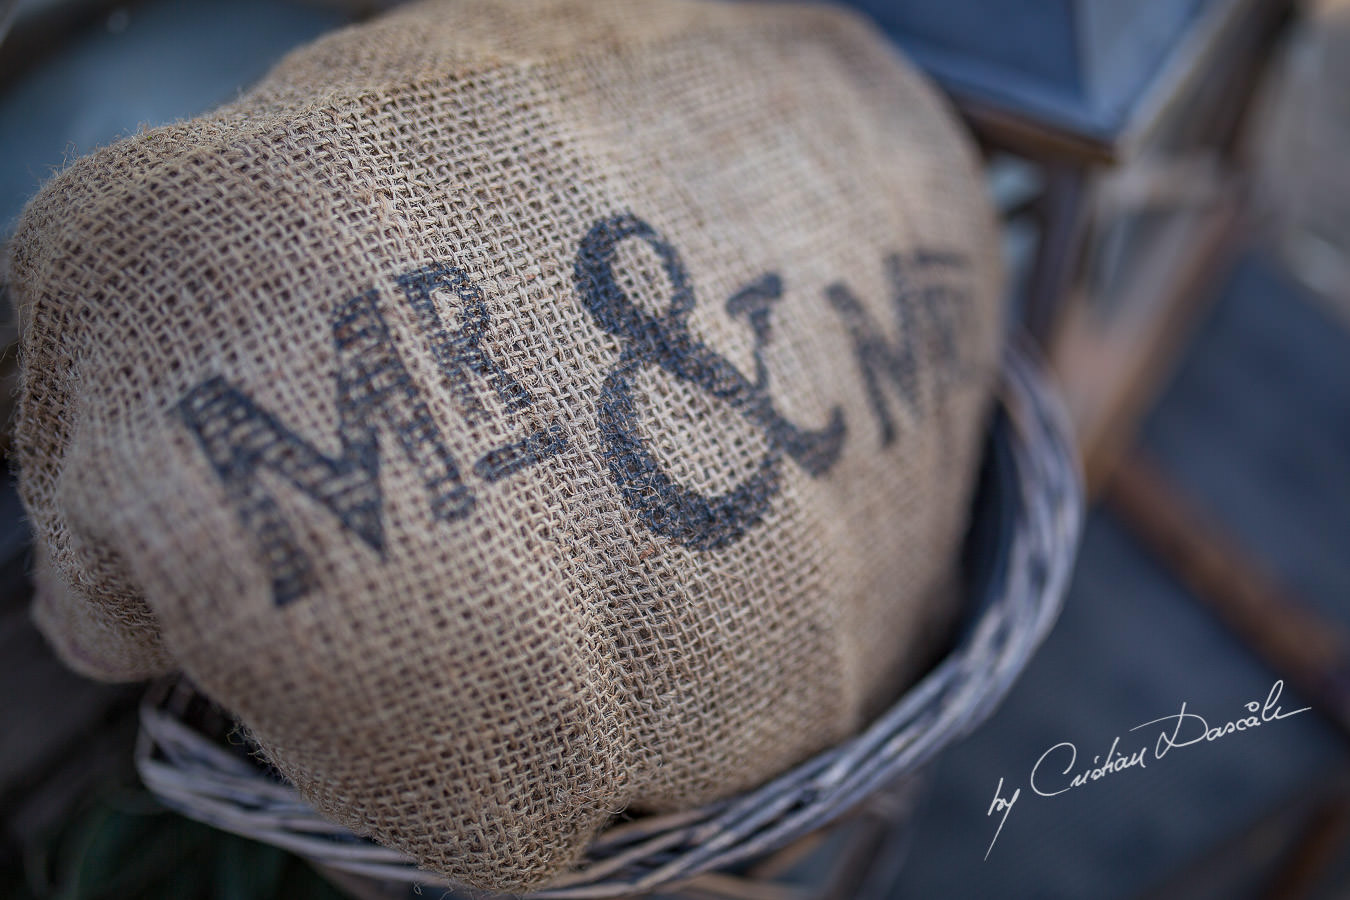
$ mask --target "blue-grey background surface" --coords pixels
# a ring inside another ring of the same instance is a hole
[[[1138,896],[1257,819],[1326,781],[1346,759],[1345,742],[1314,711],[1187,748],[1051,798],[1034,795],[1026,782],[1040,755],[1065,740],[1078,747],[1080,769],[1118,736],[1125,751],[1143,746],[1132,726],[1179,712],[1182,701],[1214,725],[1240,717],[1247,700],[1264,700],[1276,677],[1164,569],[1109,512],[1098,511],[1090,518],[1062,618],[1001,709],[976,734],[941,757],[915,825],[914,847],[895,897],[1120,898]],[[1304,600],[1344,624],[1350,617],[1350,333],[1264,257],[1252,253],[1235,266],[1143,432],[1142,445],[1188,496],[1235,535]],[[1023,789],[988,859],[983,860],[1000,817],[986,815],[1001,777],[1004,797]],[[1284,689],[1285,711],[1307,705],[1292,689]],[[1250,897],[1261,887],[1254,871],[1239,885]]]
[[[44,179],[67,162],[146,126],[163,124],[192,116],[235,98],[244,87],[260,78],[285,51],[346,21],[343,15],[329,7],[278,0],[177,0],[135,4],[109,16],[106,23],[72,39],[57,53],[39,62],[0,92],[0,235],[9,233],[23,205]]]

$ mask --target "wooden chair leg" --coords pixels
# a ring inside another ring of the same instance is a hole
[[[1047,164],[1045,174],[1046,181],[1041,203],[1041,238],[1028,280],[1024,321],[1025,328],[1040,347],[1048,347],[1056,321],[1074,280],[1086,237],[1088,213],[1087,170],[1082,165],[1066,164]]]
[[[1176,576],[1277,673],[1302,693],[1345,735],[1350,737],[1350,634],[1294,597],[1253,560],[1250,553],[1188,501],[1157,467],[1136,452],[1117,466],[1105,497],[1111,509],[1142,539]]]

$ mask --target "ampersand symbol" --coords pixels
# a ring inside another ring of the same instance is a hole
[[[780,487],[782,457],[786,454],[813,477],[825,474],[838,459],[846,432],[841,409],[834,407],[829,425],[819,430],[802,430],[779,414],[770,396],[762,349],[769,342],[771,304],[782,295],[779,276],[769,273],[732,296],[725,305],[729,316],[745,316],[754,332],[756,376],[752,382],[730,362],[690,334],[686,319],[697,302],[680,254],[647,223],[626,212],[594,224],[581,243],[574,267],[575,284],[583,304],[598,326],[624,342],[620,358],[604,382],[598,417],[609,469],[626,505],[637,513],[648,528],[693,549],[712,550],[731,544],[763,519]],[[753,473],[726,493],[709,497],[680,485],[664,471],[642,439],[632,398],[634,375],[649,364],[727,403],[766,435],[769,447]],[[629,298],[615,278],[615,249],[630,237],[645,241],[660,261],[671,290],[668,310],[659,316],[644,312]]]

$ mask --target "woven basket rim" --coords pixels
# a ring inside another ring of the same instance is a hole
[[[1016,341],[1005,354],[999,392],[1000,416],[991,444],[997,450],[1001,428],[1004,452],[1016,468],[1016,490],[1014,519],[986,594],[971,601],[961,638],[944,658],[864,730],[750,791],[697,809],[611,825],[592,842],[580,867],[529,896],[541,900],[617,897],[648,891],[761,856],[840,818],[883,787],[915,773],[947,745],[972,731],[996,709],[1059,615],[1082,523],[1082,484],[1065,412],[1031,360],[1033,351]],[[369,878],[429,886],[455,887],[398,852],[375,844],[321,818],[293,788],[185,723],[164,701],[169,692],[162,689],[142,704],[136,763],[144,784],[165,804],[190,818],[294,852],[324,866]]]

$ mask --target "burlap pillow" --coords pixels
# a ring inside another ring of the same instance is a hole
[[[136,679],[179,668],[237,715],[283,773],[324,813],[465,884],[522,890],[565,870],[616,811],[684,808],[750,787],[854,731],[916,673],[931,622],[950,616],[951,582],[1000,341],[999,274],[994,234],[969,147],[935,96],[868,27],[836,9],[653,0],[467,0],[416,5],[294,52],[254,91],[206,117],[136,135],[69,166],[28,206],[13,243],[13,287],[22,318],[23,393],[16,440],[21,490],[41,544],[37,620],[71,665],[100,678]]]

